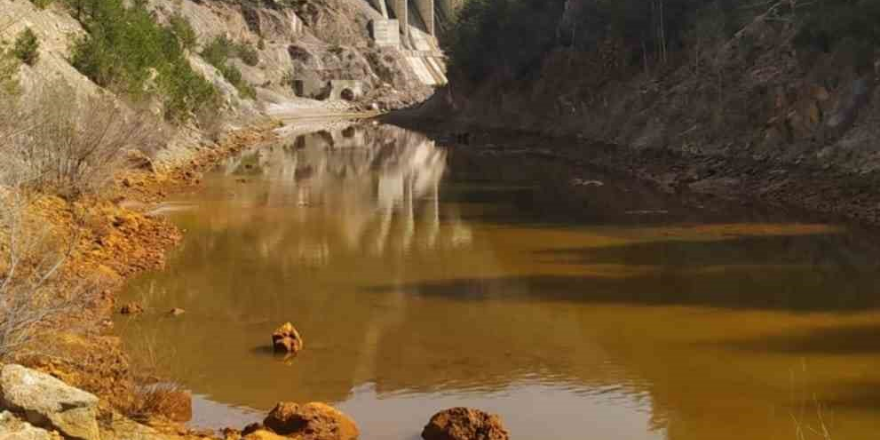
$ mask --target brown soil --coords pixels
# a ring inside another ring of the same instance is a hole
[[[139,170],[122,170],[115,178],[114,185],[102,194],[74,202],[51,196],[40,196],[32,205],[31,214],[50,226],[53,234],[63,241],[72,243],[72,250],[63,270],[51,286],[61,292],[87,284],[88,290],[99,292],[76,313],[68,315],[43,331],[34,345],[36,354],[19,360],[27,365],[46,372],[72,385],[100,396],[104,419],[111,420],[114,413],[130,414],[139,399],[137,384],[143,380],[143,374],[133,368],[117,337],[113,335],[111,315],[117,310],[113,294],[130,278],[145,271],[164,267],[167,252],[176,246],[182,238],[181,231],[165,219],[146,214],[153,205],[169,195],[192,189],[201,182],[201,174],[214,166],[221,160],[245,149],[274,139],[273,129],[279,125],[273,122],[231,133],[215,148],[201,150],[186,164],[166,172]],[[179,424],[154,422],[162,431],[177,435],[191,434]]]

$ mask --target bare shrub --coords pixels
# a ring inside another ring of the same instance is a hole
[[[163,381],[159,378],[168,376],[174,370],[173,363],[175,352],[173,348],[169,349],[165,342],[154,329],[149,329],[140,323],[134,323],[137,332],[134,338],[137,342],[128,345],[127,351],[138,374],[135,375],[136,397],[129,407],[124,410],[129,417],[138,420],[149,420],[157,416],[176,421],[187,421],[191,416],[191,394],[177,384]],[[149,293],[145,291],[142,300],[146,304],[150,302],[149,297],[154,294],[152,286]]]
[[[136,398],[127,415],[137,420],[149,420],[157,416],[176,421],[187,421],[191,416],[192,409],[191,404],[191,395],[185,390],[173,383],[155,383],[146,385],[141,385],[136,392]]]
[[[92,192],[111,179],[113,170],[119,167],[124,151],[132,149],[150,151],[164,139],[162,123],[146,111],[136,112],[120,106],[110,98],[96,97],[77,99],[73,90],[65,85],[56,84],[45,88],[36,97],[25,102],[11,103],[7,108],[11,109],[0,117],[0,139],[5,145],[0,148],[0,159],[4,164],[0,172],[0,182],[12,180],[24,187],[54,193],[70,199]]]
[[[52,322],[73,311],[80,310],[91,301],[93,291],[84,281],[61,287],[57,277],[71,254],[78,237],[68,237],[66,243],[51,234],[43,219],[29,214],[31,200],[22,188],[0,186],[0,278],[0,361],[38,351],[29,345],[39,333],[47,328]]]

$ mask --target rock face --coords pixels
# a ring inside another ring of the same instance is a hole
[[[7,440],[55,440],[60,437],[41,428],[37,428],[26,422],[19,420],[12,414],[8,412],[2,412],[0,415],[0,439]]]
[[[67,438],[79,440],[100,440],[99,428],[96,419],[98,398],[86,392],[72,387],[48,375],[17,365],[5,365],[0,373],[0,406],[23,415],[28,422],[36,426],[58,431]]]
[[[294,354],[303,349],[303,341],[300,335],[293,325],[288,322],[276,329],[272,335],[272,342],[275,352],[280,353],[290,353]]]
[[[300,438],[304,440],[356,440],[359,435],[359,430],[354,421],[341,412],[323,403],[311,403],[300,405],[293,403],[282,402],[277,404],[264,421],[264,427],[280,435]]]
[[[445,410],[434,415],[424,429],[421,437],[426,440],[509,440],[509,435],[503,426],[499,416],[486,413],[479,410],[459,407]]]

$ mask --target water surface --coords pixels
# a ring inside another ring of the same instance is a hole
[[[164,270],[135,279],[122,300],[140,300],[151,313],[117,322],[117,328],[135,355],[146,353],[196,395],[194,426],[214,428],[256,421],[278,401],[326,401],[357,419],[365,439],[415,439],[433,412],[461,404],[501,414],[514,438],[523,440],[762,439],[820,438],[823,423],[834,439],[872,439],[880,429],[880,294],[877,237],[839,225],[817,223],[752,208],[690,206],[614,175],[534,156],[445,150],[418,134],[392,127],[344,126],[309,134],[290,126],[278,144],[241,154],[206,177],[205,189],[175,201],[186,208],[167,212],[186,232],[185,241]],[[269,333],[284,321],[292,321],[305,337],[305,350],[295,359],[278,359],[269,352]],[[174,306],[188,311],[176,320],[163,315]]]

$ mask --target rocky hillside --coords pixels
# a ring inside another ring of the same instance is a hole
[[[465,123],[541,132],[556,135],[569,135],[641,149],[660,148],[690,154],[730,156],[795,163],[809,161],[863,173],[880,168],[880,145],[876,142],[880,115],[875,86],[876,72],[873,51],[865,57],[861,48],[874,43],[858,31],[872,29],[859,18],[870,15],[871,2],[850,2],[830,12],[816,11],[817,18],[804,15],[805,6],[792,10],[790,6],[801,2],[771,2],[739,13],[734,20],[713,11],[731,2],[684,0],[665,2],[667,9],[681,4],[681,23],[666,17],[662,36],[630,28],[625,32],[613,33],[614,26],[638,24],[636,18],[657,22],[649,7],[644,17],[610,17],[607,25],[598,23],[601,11],[594,10],[603,2],[570,0],[551,2],[558,5],[557,15],[548,19],[543,34],[537,31],[535,14],[528,15],[534,41],[515,54],[483,65],[469,59],[469,46],[453,48],[453,84],[421,110],[428,114]],[[475,19],[465,31],[490,28]],[[510,16],[506,26],[517,27],[516,16]],[[515,32],[493,24],[493,32]],[[552,15],[552,5],[540,10]],[[535,55],[519,61],[531,49]],[[482,72],[474,77],[475,64]],[[606,35],[595,29],[611,29]],[[494,52],[505,53],[503,45]],[[527,5],[528,1],[507,1]]]
[[[185,59],[196,74],[209,81],[222,99],[211,105],[213,112],[224,112],[234,120],[241,120],[263,113],[287,113],[301,111],[345,111],[373,109],[386,110],[410,104],[426,97],[432,91],[415,74],[401,49],[376,47],[370,31],[371,21],[382,17],[367,0],[331,0],[260,2],[238,1],[149,0],[144,7],[159,29],[171,29],[183,46]],[[82,50],[75,52],[79,42],[104,38],[107,45],[125,44],[108,33],[120,31],[102,24],[87,0],[30,1],[26,0],[0,0],[0,32],[9,47],[28,28],[36,34],[39,55],[35,63],[22,63],[18,75],[24,94],[39,90],[46,84],[60,80],[71,86],[83,97],[111,92],[125,102],[140,105],[139,93],[118,86],[118,81],[103,81],[92,64],[82,61]],[[162,82],[162,68],[153,68],[155,81]],[[162,113],[162,102],[151,102],[154,112]],[[113,2],[98,1],[93,3],[107,9]],[[146,55],[127,53],[125,59]],[[330,81],[339,81],[341,85],[330,86]],[[142,88],[151,87],[148,81]]]

